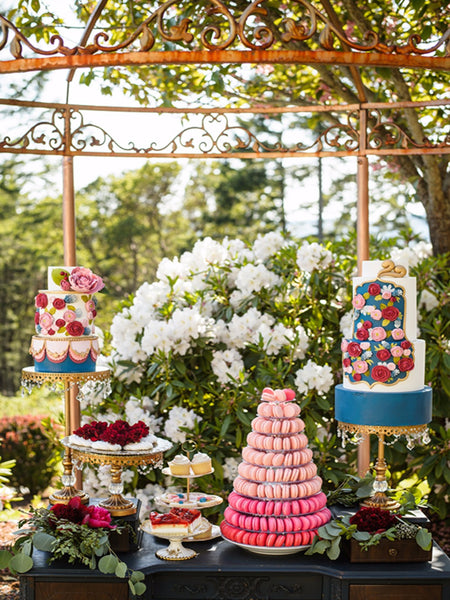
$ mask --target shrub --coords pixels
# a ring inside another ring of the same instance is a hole
[[[50,484],[57,471],[59,456],[55,434],[58,427],[48,418],[25,415],[13,417],[4,417],[0,419],[0,443],[2,450],[2,460],[16,460],[10,478],[11,485],[18,489],[27,488],[31,495],[42,493]]]

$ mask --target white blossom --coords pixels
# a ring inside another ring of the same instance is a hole
[[[419,307],[424,307],[428,312],[439,306],[439,301],[437,297],[433,293],[428,290],[422,290],[419,301]]]
[[[244,364],[240,354],[235,348],[223,351],[214,351],[211,363],[211,367],[219,382],[223,384],[229,384],[234,382],[234,380],[239,380],[240,373],[244,371]]]
[[[312,243],[304,242],[297,252],[297,264],[300,269],[311,274],[314,270],[325,269],[332,263],[333,259],[332,253],[321,245],[315,242]]]
[[[309,339],[307,334],[302,325],[298,325],[295,330],[295,334],[292,343],[296,342],[293,353],[293,359],[295,360],[304,358],[309,344]]]
[[[258,235],[256,240],[253,245],[253,251],[256,259],[262,262],[273,256],[275,254],[285,245],[285,241],[282,235],[276,232],[270,232],[264,235]]]
[[[171,408],[164,426],[164,433],[166,438],[176,443],[184,443],[186,440],[186,431],[181,431],[181,427],[191,430],[194,428],[196,423],[202,420],[200,416],[196,415],[193,410],[187,410],[186,408],[176,406]]]
[[[340,322],[340,330],[343,335],[344,338],[350,338],[352,334],[353,322],[353,312],[354,311],[350,310],[341,317]]]
[[[223,464],[223,471],[224,479],[232,482],[237,477],[238,473],[238,467],[241,461],[242,460],[232,457],[227,457]]]
[[[326,365],[320,366],[309,359],[306,365],[301,369],[296,372],[295,383],[298,392],[303,394],[313,389],[317,390],[320,394],[326,394],[330,389],[334,382],[333,375],[330,366]]]
[[[254,292],[258,292],[265,288],[272,288],[280,284],[281,280],[279,276],[269,270],[262,264],[255,265],[250,263],[245,265],[240,269],[236,279],[236,287],[248,296]]]

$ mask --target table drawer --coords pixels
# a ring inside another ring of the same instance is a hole
[[[322,600],[322,577],[318,575],[308,575],[291,573],[275,574],[264,576],[235,574],[179,573],[166,574],[161,573],[151,576],[152,597],[156,600],[285,600]]]

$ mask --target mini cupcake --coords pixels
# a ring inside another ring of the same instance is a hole
[[[181,455],[176,455],[173,460],[168,463],[171,474],[174,475],[188,476],[190,473],[190,462],[187,456]]]
[[[212,471],[211,458],[206,454],[202,453],[198,453],[193,456],[191,463],[191,467],[195,475],[199,475],[208,473]]]

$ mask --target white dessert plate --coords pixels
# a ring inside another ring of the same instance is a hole
[[[305,550],[311,546],[309,545],[302,546],[280,547],[261,547],[250,545],[240,543],[233,541],[221,534],[224,539],[230,543],[256,554],[277,556],[275,555],[285,555],[297,553]]]
[[[205,494],[198,492],[190,492],[188,502],[186,493],[179,493],[183,495],[179,496],[176,492],[166,492],[166,493],[156,497],[155,502],[162,505],[172,507],[195,508],[201,509],[219,505],[224,501],[220,496],[209,494]],[[206,500],[201,501],[202,498]]]
[[[190,479],[197,478],[214,473],[214,468],[213,468],[209,471],[206,473],[204,473],[197,475],[193,473],[189,475],[173,475],[171,472],[169,467],[166,467],[162,469],[162,474],[173,476],[171,477]]]

